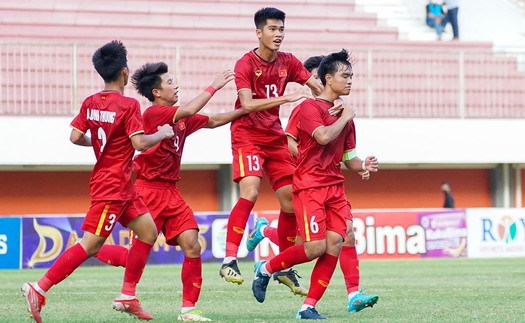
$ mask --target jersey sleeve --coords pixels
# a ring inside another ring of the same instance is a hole
[[[187,119],[187,135],[189,135],[204,127],[208,122],[209,120],[209,116],[198,114],[195,115]]]
[[[130,137],[140,133],[144,133],[144,129],[142,123],[142,118],[141,114],[140,105],[137,100],[133,100],[130,108],[129,115],[125,122],[125,128],[126,134]]]
[[[325,126],[321,113],[318,107],[312,102],[314,100],[309,100],[300,105],[301,109],[299,115],[300,115],[299,122],[299,128],[306,132],[313,137],[314,132],[319,128]]]
[[[347,127],[349,127],[350,128],[345,142],[345,146],[344,151],[347,151],[352,150],[356,148],[356,130],[354,122],[352,121],[348,123]]]
[[[252,72],[248,63],[245,59],[241,59],[237,61],[237,62],[234,69],[235,75],[235,82],[237,90],[238,91],[242,89],[248,89],[252,90],[252,82],[251,78]]]
[[[74,118],[70,125],[70,126],[83,134],[87,132],[88,128],[87,121],[87,112],[86,105],[87,107],[86,101],[89,99],[86,99],[81,106],[79,114]]]
[[[311,74],[303,65],[299,59],[298,59],[293,55],[291,55],[290,66],[291,73],[290,74],[294,77],[289,81],[298,83],[302,85],[303,85],[310,79],[312,75]]]
[[[297,106],[297,107],[293,109],[288,120],[288,121],[285,132],[286,135],[291,137],[296,140],[297,140],[299,132],[298,125],[299,127],[299,120],[300,116],[299,111],[299,106]]]

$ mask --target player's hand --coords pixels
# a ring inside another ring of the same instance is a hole
[[[305,98],[309,97],[304,93],[299,91],[294,93],[293,93],[286,96],[288,100],[288,102],[294,102],[304,98]]]
[[[222,88],[228,83],[234,79],[235,75],[234,71],[229,70],[225,70],[217,75],[213,81],[211,85],[217,90],[221,89]]]
[[[379,168],[379,164],[377,158],[374,156],[367,156],[365,160],[365,166],[367,170],[368,171],[373,172],[377,172]]]
[[[340,99],[338,99],[334,101],[334,106],[329,109],[328,111],[330,115],[334,116],[339,114],[344,109],[343,105],[343,101]]]
[[[368,170],[366,171],[361,171],[357,173],[361,176],[362,180],[366,180],[365,181],[369,180],[370,176],[370,172]]]
[[[172,126],[168,124],[164,124],[163,126],[159,126],[157,127],[158,131],[163,133],[165,137],[166,138],[170,138],[174,136],[175,135],[173,130]]]
[[[352,105],[350,106],[344,107],[343,110],[341,117],[345,118],[349,121],[353,119],[356,115],[356,110],[354,106]]]

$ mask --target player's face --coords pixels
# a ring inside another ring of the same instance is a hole
[[[279,50],[285,35],[284,30],[284,22],[280,20],[276,19],[267,19],[266,23],[262,30],[258,28],[256,32],[259,39],[260,47],[265,47],[269,49],[274,51]]]
[[[347,95],[351,92],[353,74],[352,67],[344,65],[339,65],[339,69],[332,78],[330,85],[334,92],[340,95]]]
[[[161,89],[158,89],[159,97],[168,104],[165,105],[174,105],[178,100],[178,91],[179,87],[176,79],[169,73],[164,73],[166,74],[161,75],[162,82],[161,83]]]
[[[318,68],[313,68],[311,71],[312,76],[318,81],[320,82],[320,79],[318,75]]]

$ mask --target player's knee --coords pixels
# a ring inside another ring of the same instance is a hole
[[[187,249],[188,250],[184,250],[185,257],[196,258],[200,257],[201,253],[201,247],[197,240],[194,244],[193,242]]]
[[[255,188],[247,188],[249,189],[245,189],[242,193],[241,191],[241,197],[248,200],[253,202],[257,200],[259,194],[259,190]]]
[[[347,230],[344,243],[342,244],[345,246],[349,246],[351,247],[355,246],[355,235],[353,231],[354,230]]]
[[[311,260],[321,256],[322,255],[326,252],[326,243],[323,239],[322,241],[315,241],[309,242],[304,244],[305,253],[307,256],[309,260]]]

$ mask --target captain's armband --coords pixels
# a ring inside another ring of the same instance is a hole
[[[343,157],[343,162],[349,161],[350,160],[358,156],[357,155],[356,149],[351,149],[353,150],[348,150],[344,152]]]

